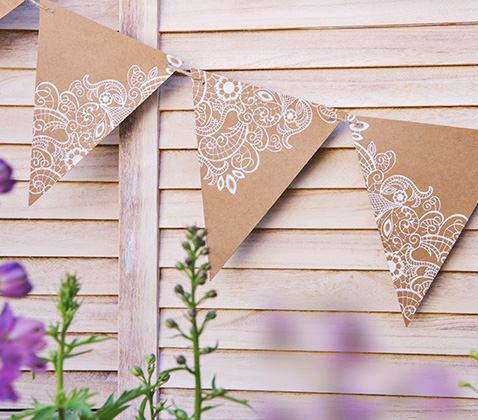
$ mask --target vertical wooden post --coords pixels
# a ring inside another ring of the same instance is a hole
[[[120,392],[139,385],[138,379],[131,375],[130,370],[135,364],[142,364],[146,355],[152,353],[157,355],[158,343],[158,225],[158,205],[159,135],[158,94],[153,94],[120,126],[119,169],[120,191],[120,214],[119,218],[120,234],[119,269],[120,282],[119,293],[119,365],[118,384]],[[157,49],[159,40],[159,0],[120,0],[120,31],[125,34]],[[136,405],[124,412],[121,418],[129,420],[134,417]]]

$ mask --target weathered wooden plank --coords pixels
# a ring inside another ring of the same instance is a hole
[[[0,109],[0,144],[31,144],[32,136],[33,107],[29,106],[2,106]],[[102,141],[101,145],[118,145],[118,129],[116,129]]]
[[[225,269],[220,271],[216,278],[206,286],[217,291],[219,298],[205,302],[203,306],[210,308],[260,310],[336,311],[399,312],[399,307],[389,271],[359,271],[355,269],[336,271],[327,270],[233,269]],[[448,272],[444,270],[439,273],[409,328],[420,319],[423,313],[441,313],[476,314],[476,307],[478,284],[478,273]],[[184,275],[175,269],[161,269],[160,308],[183,308],[183,303],[173,291],[176,284],[185,282]]]
[[[158,94],[154,94],[120,126],[120,164],[119,168],[120,188],[120,237],[119,266],[120,276],[119,309],[119,331],[120,349],[119,353],[118,390],[122,391],[137,386],[137,379],[130,374],[131,368],[138,363],[138,357],[144,358],[146,354],[157,354],[158,338],[158,252],[159,235],[158,224],[159,193],[158,188],[159,158],[159,101]],[[159,0],[120,0],[120,31],[125,34],[154,48],[159,46],[158,28],[159,16]],[[120,415],[120,419],[128,420],[135,415],[140,402],[134,401],[131,406]]]
[[[161,46],[164,51],[181,58],[190,65],[209,70],[239,69],[332,68],[367,67],[477,64],[478,58],[478,48],[475,41],[478,33],[478,26],[466,25],[467,26],[382,28],[368,29],[312,30],[219,32],[179,33],[161,34]],[[17,54],[11,58],[8,67],[17,62],[24,64],[28,50],[34,50],[35,42],[32,47],[25,46],[27,51]],[[34,57],[29,62],[35,63]]]
[[[243,268],[308,269],[355,270],[384,270],[388,268],[378,231],[344,230],[255,230],[246,239],[226,264],[226,268]],[[443,268],[454,271],[478,271],[478,261],[475,254],[475,250],[478,245],[478,232],[474,231],[463,232],[453,249]],[[160,267],[174,267],[178,259],[182,254],[181,243],[185,233],[181,230],[168,230],[164,229],[161,233],[160,247],[162,251],[160,257]]]
[[[71,327],[71,332],[110,333],[118,332],[117,318],[118,304],[117,297],[96,297],[90,296],[84,298],[83,303],[77,314],[75,321]],[[10,305],[14,313],[23,317],[39,319],[47,325],[52,321],[58,320],[59,316],[56,309],[53,296],[29,296],[25,298],[16,300],[9,300]],[[3,305],[5,298],[0,298],[0,303]],[[52,292],[55,291],[56,284],[52,286]]]
[[[366,0],[323,2],[296,0],[278,3],[272,0],[264,0],[260,2],[245,4],[231,0],[207,0],[196,4],[186,0],[165,0],[161,2],[160,29],[165,32],[267,29],[276,29],[318,27],[371,26],[470,22],[478,22],[478,5],[472,0],[467,0],[457,3],[452,0],[439,0],[434,2],[431,9],[428,0],[420,0],[411,4],[406,0],[389,0],[378,3],[371,0]]]
[[[477,106],[477,99],[474,93],[478,88],[478,66],[448,66],[446,67],[388,68],[374,68],[344,69],[242,71],[220,72],[220,74],[260,86],[326,105],[345,108],[358,107],[394,107],[455,106]],[[162,86],[160,106],[162,110],[187,110],[192,109],[191,81],[185,76],[175,76]],[[3,99],[6,95],[2,92],[1,81],[5,76],[0,72],[0,103],[10,99]]]
[[[439,315],[424,314],[417,319],[410,328],[403,328],[403,316],[399,313],[374,313],[348,314],[327,312],[293,311],[217,310],[217,319],[210,323],[201,338],[204,345],[214,345],[218,339],[221,349],[246,350],[273,350],[318,352],[352,352],[441,355],[468,355],[470,349],[476,345],[477,316]],[[189,344],[180,337],[176,337],[165,327],[160,329],[160,347],[187,348]],[[161,309],[162,319],[174,318],[185,331],[188,324],[183,315],[185,311],[177,309]]]
[[[28,207],[28,182],[18,182],[10,194],[4,195],[1,200],[0,219],[58,219],[95,220],[118,220],[118,183],[60,183],[53,188],[33,206]]]
[[[118,223],[111,221],[42,221],[5,220],[0,222],[0,236],[2,240],[0,244],[0,257],[6,257],[118,257]]]
[[[60,182],[65,181],[83,181],[106,182],[118,182],[118,146],[99,146],[94,149],[79,163],[70,172],[64,176]],[[12,165],[14,169],[14,176],[17,180],[28,181],[30,176],[30,167],[31,147],[26,145],[0,145],[0,156]]]
[[[293,182],[290,188],[334,188],[363,189],[365,185],[355,150],[349,149],[320,149]],[[160,166],[162,175],[159,184],[161,189],[183,189],[200,188],[200,180],[199,165],[196,151],[166,151],[161,154],[161,162]]]
[[[110,28],[114,29],[118,29],[118,20],[119,12],[118,1],[114,0],[83,0],[79,2],[75,0],[57,0],[56,3],[71,10]],[[38,29],[39,19],[39,8],[30,2],[25,2],[0,21],[0,29],[30,30],[34,29]]]
[[[57,291],[61,280],[67,273],[76,274],[80,281],[81,287],[80,294],[84,296],[95,295],[118,295],[118,275],[117,270],[118,264],[117,259],[113,258],[26,258],[16,258],[14,259],[24,265],[34,286],[32,293],[34,295],[48,295]],[[0,265],[12,260],[12,258],[0,258]]]
[[[186,63],[205,69],[213,70],[236,69],[319,68],[379,67],[388,66],[459,65],[477,64],[478,50],[475,40],[478,33],[478,26],[470,25],[454,25],[445,27],[398,27],[367,29],[345,29],[322,31],[302,30],[280,31],[270,31],[175,33],[161,34],[161,48],[174,56],[181,57]],[[36,68],[37,32],[28,31],[0,31],[0,68]]]
[[[19,403],[14,404],[7,402],[0,402],[0,408],[19,409],[30,408],[32,405],[32,397],[36,398],[41,403],[51,403],[50,395],[54,395],[56,388],[56,379],[53,373],[49,372],[38,376],[33,380],[30,373],[25,372],[15,385],[20,397]],[[97,407],[102,404],[110,394],[116,390],[117,378],[116,372],[66,372],[64,378],[65,388],[68,391],[74,388],[89,388],[99,393],[91,399]]]
[[[447,66],[445,67],[330,69],[322,69],[250,71],[220,72],[221,74],[305,99],[331,106],[347,108],[354,107],[376,107],[477,106],[475,91],[478,87],[478,66]],[[27,106],[33,104],[34,82],[34,70],[22,70],[0,69],[0,105],[16,105]],[[191,80],[183,76],[173,76],[161,88],[160,106],[162,110],[192,110]]]
[[[362,355],[315,353],[290,353],[263,351],[247,351],[219,350],[212,355],[202,359],[202,377],[205,384],[210,384],[214,373],[218,373],[217,383],[231,390],[338,393],[370,395],[401,395],[405,392],[408,396],[461,397],[478,398],[478,395],[457,387],[458,380],[465,378],[474,383],[478,383],[478,371],[475,360],[470,357],[453,356],[381,355],[368,354]],[[177,366],[175,359],[178,355],[183,354],[190,359],[192,354],[189,349],[168,349],[160,351],[164,369]],[[191,388],[194,380],[188,372],[179,372],[168,381],[168,386],[179,388]],[[430,385],[440,383],[440,387]]]
[[[230,420],[275,420],[279,414],[283,420],[314,420],[347,414],[351,416],[359,416],[366,412],[369,419],[392,420],[417,420],[446,418],[448,420],[476,420],[476,401],[469,399],[435,399],[429,398],[373,396],[358,395],[352,396],[290,393],[268,392],[234,391],[231,396],[247,400],[253,409],[248,408],[241,405],[227,402],[208,412],[208,420],[222,420],[226,418]],[[194,404],[194,390],[171,388],[167,387],[162,390],[162,398],[169,400],[173,399],[183,408],[192,412]]]
[[[378,118],[385,118],[467,128],[478,129],[478,107],[468,107],[442,108],[394,108],[350,109],[350,113]],[[195,126],[194,113],[189,111],[165,111],[161,113],[161,124],[160,149],[197,149],[197,140],[195,130]],[[343,123],[334,131],[327,141],[323,144],[322,148],[352,148],[353,146],[350,135]],[[0,112],[0,122],[2,117]],[[1,123],[0,130],[2,130]]]
[[[110,338],[106,340],[89,346],[85,346],[81,351],[93,350],[89,353],[66,360],[64,366],[66,371],[117,371],[118,367],[118,344],[116,334],[99,334],[103,338]],[[40,356],[48,356],[48,350],[51,349],[57,348],[54,341],[49,336],[47,339],[48,347],[40,353]],[[79,335],[77,334],[71,334],[67,337],[70,341],[75,338],[84,339],[90,336],[90,334]],[[54,370],[52,365],[48,365],[48,370]]]
[[[257,228],[288,229],[377,229],[367,191],[363,189],[348,190],[344,189],[310,190],[288,189],[259,223]],[[202,195],[200,190],[161,190],[160,223],[160,228],[180,228],[194,224],[204,227],[204,221]],[[467,230],[478,228],[478,211],[474,212],[465,228]]]

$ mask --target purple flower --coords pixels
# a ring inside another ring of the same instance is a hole
[[[13,171],[11,166],[4,161],[5,160],[0,159],[0,193],[6,193],[12,190],[13,187],[16,182],[17,181],[12,178],[12,175]]]
[[[2,312],[0,315],[0,361],[1,365],[0,374],[0,401],[5,400],[17,401],[18,397],[13,387],[13,383],[21,374],[20,368],[25,366],[38,373],[42,373],[46,371],[46,363],[35,354],[46,347],[46,343],[44,339],[45,331],[44,325],[40,321],[18,317],[14,316],[7,302],[5,304]]]
[[[33,287],[28,278],[25,268],[17,262],[10,262],[0,266],[0,294],[9,297],[14,297],[16,298],[23,297],[31,291]]]

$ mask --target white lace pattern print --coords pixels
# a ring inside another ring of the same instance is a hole
[[[154,66],[146,75],[137,64],[129,68],[127,75],[127,86],[117,80],[112,79],[102,80],[96,83],[90,82],[90,76],[86,75],[80,80],[72,82],[68,90],[60,92],[53,83],[43,82],[38,85],[35,93],[31,171],[30,194],[38,196],[42,194],[92,150],[97,144],[129,115],[169,77],[172,72],[169,68],[160,71]],[[168,56],[168,61],[177,65],[177,59]]]
[[[290,141],[291,137],[306,130],[317,115],[326,123],[335,123],[337,119],[336,110],[278,93],[214,74],[208,74],[198,71],[205,83],[194,81],[194,96],[199,161],[201,167],[205,166],[207,170],[204,180],[209,180],[209,185],[214,185],[221,191],[235,194],[238,187],[238,181],[257,170],[260,164],[260,154],[266,151],[276,153],[293,147]]]
[[[382,240],[403,316],[409,322],[414,314],[468,220],[466,216],[459,214],[447,216],[441,212],[441,202],[439,197],[433,194],[434,190],[430,185],[426,191],[421,191],[412,180],[405,176],[388,174],[396,164],[397,156],[393,150],[378,152],[373,140],[364,145],[362,133],[370,126],[366,121],[358,121],[355,116],[349,116],[348,119],[377,224]]]

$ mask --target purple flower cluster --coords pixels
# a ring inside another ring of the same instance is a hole
[[[0,401],[18,401],[18,396],[13,387],[13,382],[21,376],[21,368],[26,367],[37,373],[42,373],[46,371],[46,363],[35,354],[46,347],[46,341],[44,340],[45,330],[44,325],[40,321],[18,317],[14,316],[8,303],[5,303],[2,313],[0,315]]]
[[[11,166],[7,164],[4,160],[0,159],[0,193],[6,193],[12,190],[12,189],[16,182],[12,177],[12,175],[13,171]]]
[[[13,298],[18,298],[23,297],[29,293],[33,289],[31,282],[30,282],[25,269],[22,265],[17,262],[10,262],[0,266],[0,295]]]

